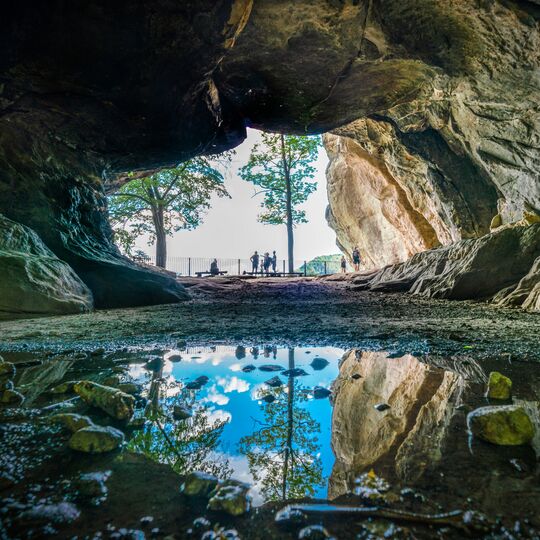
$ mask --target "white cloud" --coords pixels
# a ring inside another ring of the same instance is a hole
[[[231,377],[217,377],[217,384],[223,388],[224,393],[236,392],[241,393],[245,392],[249,390],[252,385],[246,381],[235,376]]]

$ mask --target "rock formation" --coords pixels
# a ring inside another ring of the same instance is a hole
[[[334,384],[334,405],[332,423],[332,446],[336,459],[329,483],[329,497],[333,498],[353,490],[355,478],[371,468],[389,481],[412,482],[422,475],[427,468],[435,465],[439,458],[442,439],[446,436],[453,409],[451,404],[464,380],[458,373],[428,366],[409,355],[398,358],[386,359],[386,353],[374,352],[364,352],[359,355],[353,350],[342,360],[339,377]],[[389,408],[381,412],[374,407],[381,402],[388,404]],[[361,375],[359,379],[351,378],[355,373]]]
[[[319,133],[338,128],[338,136],[351,138],[345,143],[326,139],[337,170],[346,171],[349,153],[365,172],[343,173],[345,186],[336,185],[330,213],[343,247],[360,241],[355,207],[347,209],[338,193],[353,192],[363,215],[370,212],[366,244],[372,266],[403,259],[417,251],[486,233],[493,217],[502,224],[540,208],[538,178],[539,60],[538,5],[524,0],[512,3],[501,0],[456,0],[447,4],[432,0],[205,0],[172,3],[161,0],[145,4],[91,0],[83,4],[53,0],[49,2],[17,2],[5,8],[0,25],[0,212],[11,220],[31,227],[58,258],[70,265],[92,293],[96,307],[115,307],[177,301],[186,297],[183,288],[171,278],[140,268],[121,256],[113,243],[107,217],[105,193],[126,182],[128,172],[155,170],[198,154],[215,153],[235,146],[245,138],[245,126],[295,133]],[[365,199],[356,183],[370,176]]]

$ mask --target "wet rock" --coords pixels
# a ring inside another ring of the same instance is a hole
[[[19,514],[17,521],[22,524],[27,525],[30,523],[42,523],[65,524],[70,523],[78,519],[80,515],[80,512],[74,504],[67,502],[62,502],[57,504],[39,504]]]
[[[272,403],[277,399],[271,394],[266,394],[268,395],[265,395],[260,399],[266,403]]]
[[[83,428],[74,433],[69,441],[69,447],[74,450],[87,453],[100,453],[109,452],[118,448],[124,441],[124,434],[118,429],[109,426],[105,427],[96,425]]]
[[[199,497],[208,497],[213,491],[219,483],[217,477],[200,471],[195,471],[187,474],[179,490],[185,495]]]
[[[201,540],[240,540],[239,533],[234,529],[224,529],[223,527],[215,531],[207,531],[202,535]]]
[[[238,516],[248,512],[251,505],[251,498],[248,494],[249,488],[248,484],[227,480],[217,486],[212,493],[208,503],[208,509],[216,511],[221,511],[234,516]]]
[[[99,472],[94,472],[81,474],[74,484],[81,498],[99,499],[103,500],[106,496],[108,491],[106,484],[107,481],[111,475],[111,471],[101,471]]]
[[[93,357],[103,356],[105,354],[105,350],[102,346],[91,351],[90,354]]]
[[[201,532],[209,530],[211,526],[211,522],[207,519],[204,517],[199,517],[194,520],[192,526],[192,531],[197,532]]]
[[[501,445],[520,445],[529,443],[533,439],[535,432],[534,427],[530,418],[526,412],[522,407],[515,405],[507,405],[505,406],[489,406],[479,408],[469,413],[467,417],[467,424],[469,431],[475,436],[490,443]]]
[[[8,379],[2,379],[4,380],[0,380],[0,392],[2,392],[6,390],[10,390],[14,389],[14,384],[12,380]]]
[[[512,390],[512,382],[509,378],[498,372],[490,372],[488,382],[486,396],[490,399],[507,400],[511,398]]]
[[[246,354],[246,348],[243,346],[239,346],[236,348],[235,355],[238,360],[245,358]]]
[[[120,383],[120,378],[118,374],[114,374],[106,377],[101,381],[101,384],[105,386],[109,386],[111,387],[118,388],[118,387]]]
[[[15,365],[12,363],[4,361],[0,362],[0,377],[12,377],[15,375],[16,371]]]
[[[329,365],[329,361],[325,359],[320,357],[315,357],[317,358],[314,358],[310,364],[310,365],[315,371],[319,371],[324,369],[325,368]]]
[[[121,391],[127,394],[132,395],[136,395],[141,393],[142,391],[142,385],[130,382],[126,382],[124,383],[120,383],[117,388]]]
[[[382,412],[391,408],[390,405],[389,405],[385,403],[379,403],[375,405],[374,406],[374,407],[377,411]]]
[[[271,387],[277,388],[283,385],[283,381],[277,376],[274,377],[266,381],[265,380],[265,384]]]
[[[74,390],[86,403],[99,408],[114,418],[121,420],[129,420],[133,415],[135,401],[133,397],[115,388],[105,386],[89,381],[80,381],[74,386]]]
[[[265,364],[260,366],[259,365],[259,370],[265,372],[272,372],[283,371],[284,369],[283,367],[276,364]]]
[[[149,359],[146,363],[144,367],[150,371],[154,371],[156,372],[160,370],[163,366],[164,361],[162,357],[160,356],[152,356],[154,357],[149,357]]]
[[[242,369],[243,372],[248,373],[257,369],[255,365],[250,364],[245,366]]]
[[[153,516],[145,516],[140,519],[140,523],[143,528],[147,528],[152,524],[154,520]]]
[[[24,396],[19,392],[13,389],[7,389],[0,393],[0,403],[15,406],[21,405],[24,401]]]
[[[48,393],[54,395],[60,395],[74,392],[74,385],[78,382],[76,381],[69,381],[62,383],[48,390]]]
[[[331,538],[331,537],[327,530],[323,526],[319,525],[310,525],[300,530],[298,536],[298,540],[323,540]]]
[[[198,378],[193,381],[188,382],[185,387],[187,389],[194,390],[198,390],[203,387],[207,383],[209,379],[208,377],[203,375],[204,376],[199,376]]]
[[[180,403],[173,406],[173,417],[177,420],[184,420],[193,416],[193,411],[184,403]]]
[[[50,421],[54,423],[60,423],[68,429],[73,433],[83,428],[94,426],[94,424],[89,417],[73,413],[60,413],[54,415],[50,417]]]
[[[328,389],[320,386],[316,386],[313,390],[313,397],[316,399],[322,399],[326,398],[331,395],[331,391]]]
[[[298,528],[304,525],[307,521],[307,515],[298,508],[294,508],[289,505],[276,512],[275,518],[275,522],[279,525],[285,528]]]
[[[182,356],[178,354],[174,354],[170,356],[169,355],[168,359],[170,362],[175,363],[182,361]]]
[[[289,370],[283,371],[282,375],[289,377],[292,377],[305,376],[309,374],[304,370],[300,368],[294,368]]]

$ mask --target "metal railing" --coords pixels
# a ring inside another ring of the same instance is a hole
[[[210,265],[214,259],[201,257],[179,257],[171,256],[167,258],[166,269],[175,273],[179,276],[195,276],[199,273],[206,273],[210,271]],[[326,275],[336,273],[340,271],[340,267],[339,262],[333,261],[307,261],[295,260],[293,267],[295,273],[300,273],[306,276],[311,276]],[[217,262],[219,270],[233,276],[244,275],[249,274],[253,272],[252,262],[248,259],[217,258]],[[278,259],[275,270],[276,273],[289,273],[288,260],[284,259]],[[257,269],[257,275],[262,276],[271,275],[274,271],[272,266],[266,271],[261,263],[263,258],[261,258]],[[147,264],[155,265],[155,256],[150,256],[143,260],[139,259],[138,262],[144,262]]]

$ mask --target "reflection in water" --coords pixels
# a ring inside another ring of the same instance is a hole
[[[438,461],[441,456],[441,443],[447,431],[453,410],[448,403],[457,398],[465,379],[455,372],[433,367],[420,361],[411,355],[389,359],[386,353],[352,351],[346,355],[340,368],[340,374],[334,386],[335,394],[332,429],[332,446],[336,459],[329,486],[329,494],[332,498],[351,490],[355,477],[372,467],[389,480],[398,479],[403,482],[415,481],[428,466]],[[374,407],[380,403],[386,403],[391,407],[383,412]]]
[[[167,390],[177,389],[177,382],[167,382],[162,378],[163,366],[159,371],[153,372],[148,395],[148,404],[145,411],[145,415],[148,421],[143,429],[136,432],[129,442],[128,449],[135,452],[141,453],[155,461],[169,464],[176,472],[181,473],[198,470],[213,474],[221,478],[229,478],[232,471],[226,459],[214,452],[222,435],[226,420],[217,419],[213,420],[204,406],[197,405],[195,393],[181,388],[173,397],[167,397]],[[193,415],[188,419],[174,421],[172,412],[174,404],[180,401],[193,411]]]
[[[316,488],[323,485],[322,466],[319,452],[318,435],[320,431],[320,424],[314,420],[309,411],[301,407],[301,403],[307,401],[308,391],[290,374],[287,378],[287,385],[267,391],[265,395],[271,395],[276,399],[270,403],[261,402],[260,406],[264,412],[264,418],[259,429],[241,439],[239,444],[240,452],[247,456],[250,471],[254,479],[262,485],[261,492],[266,500],[274,500],[312,496],[315,492]],[[288,370],[295,369],[294,348],[288,350]]]

